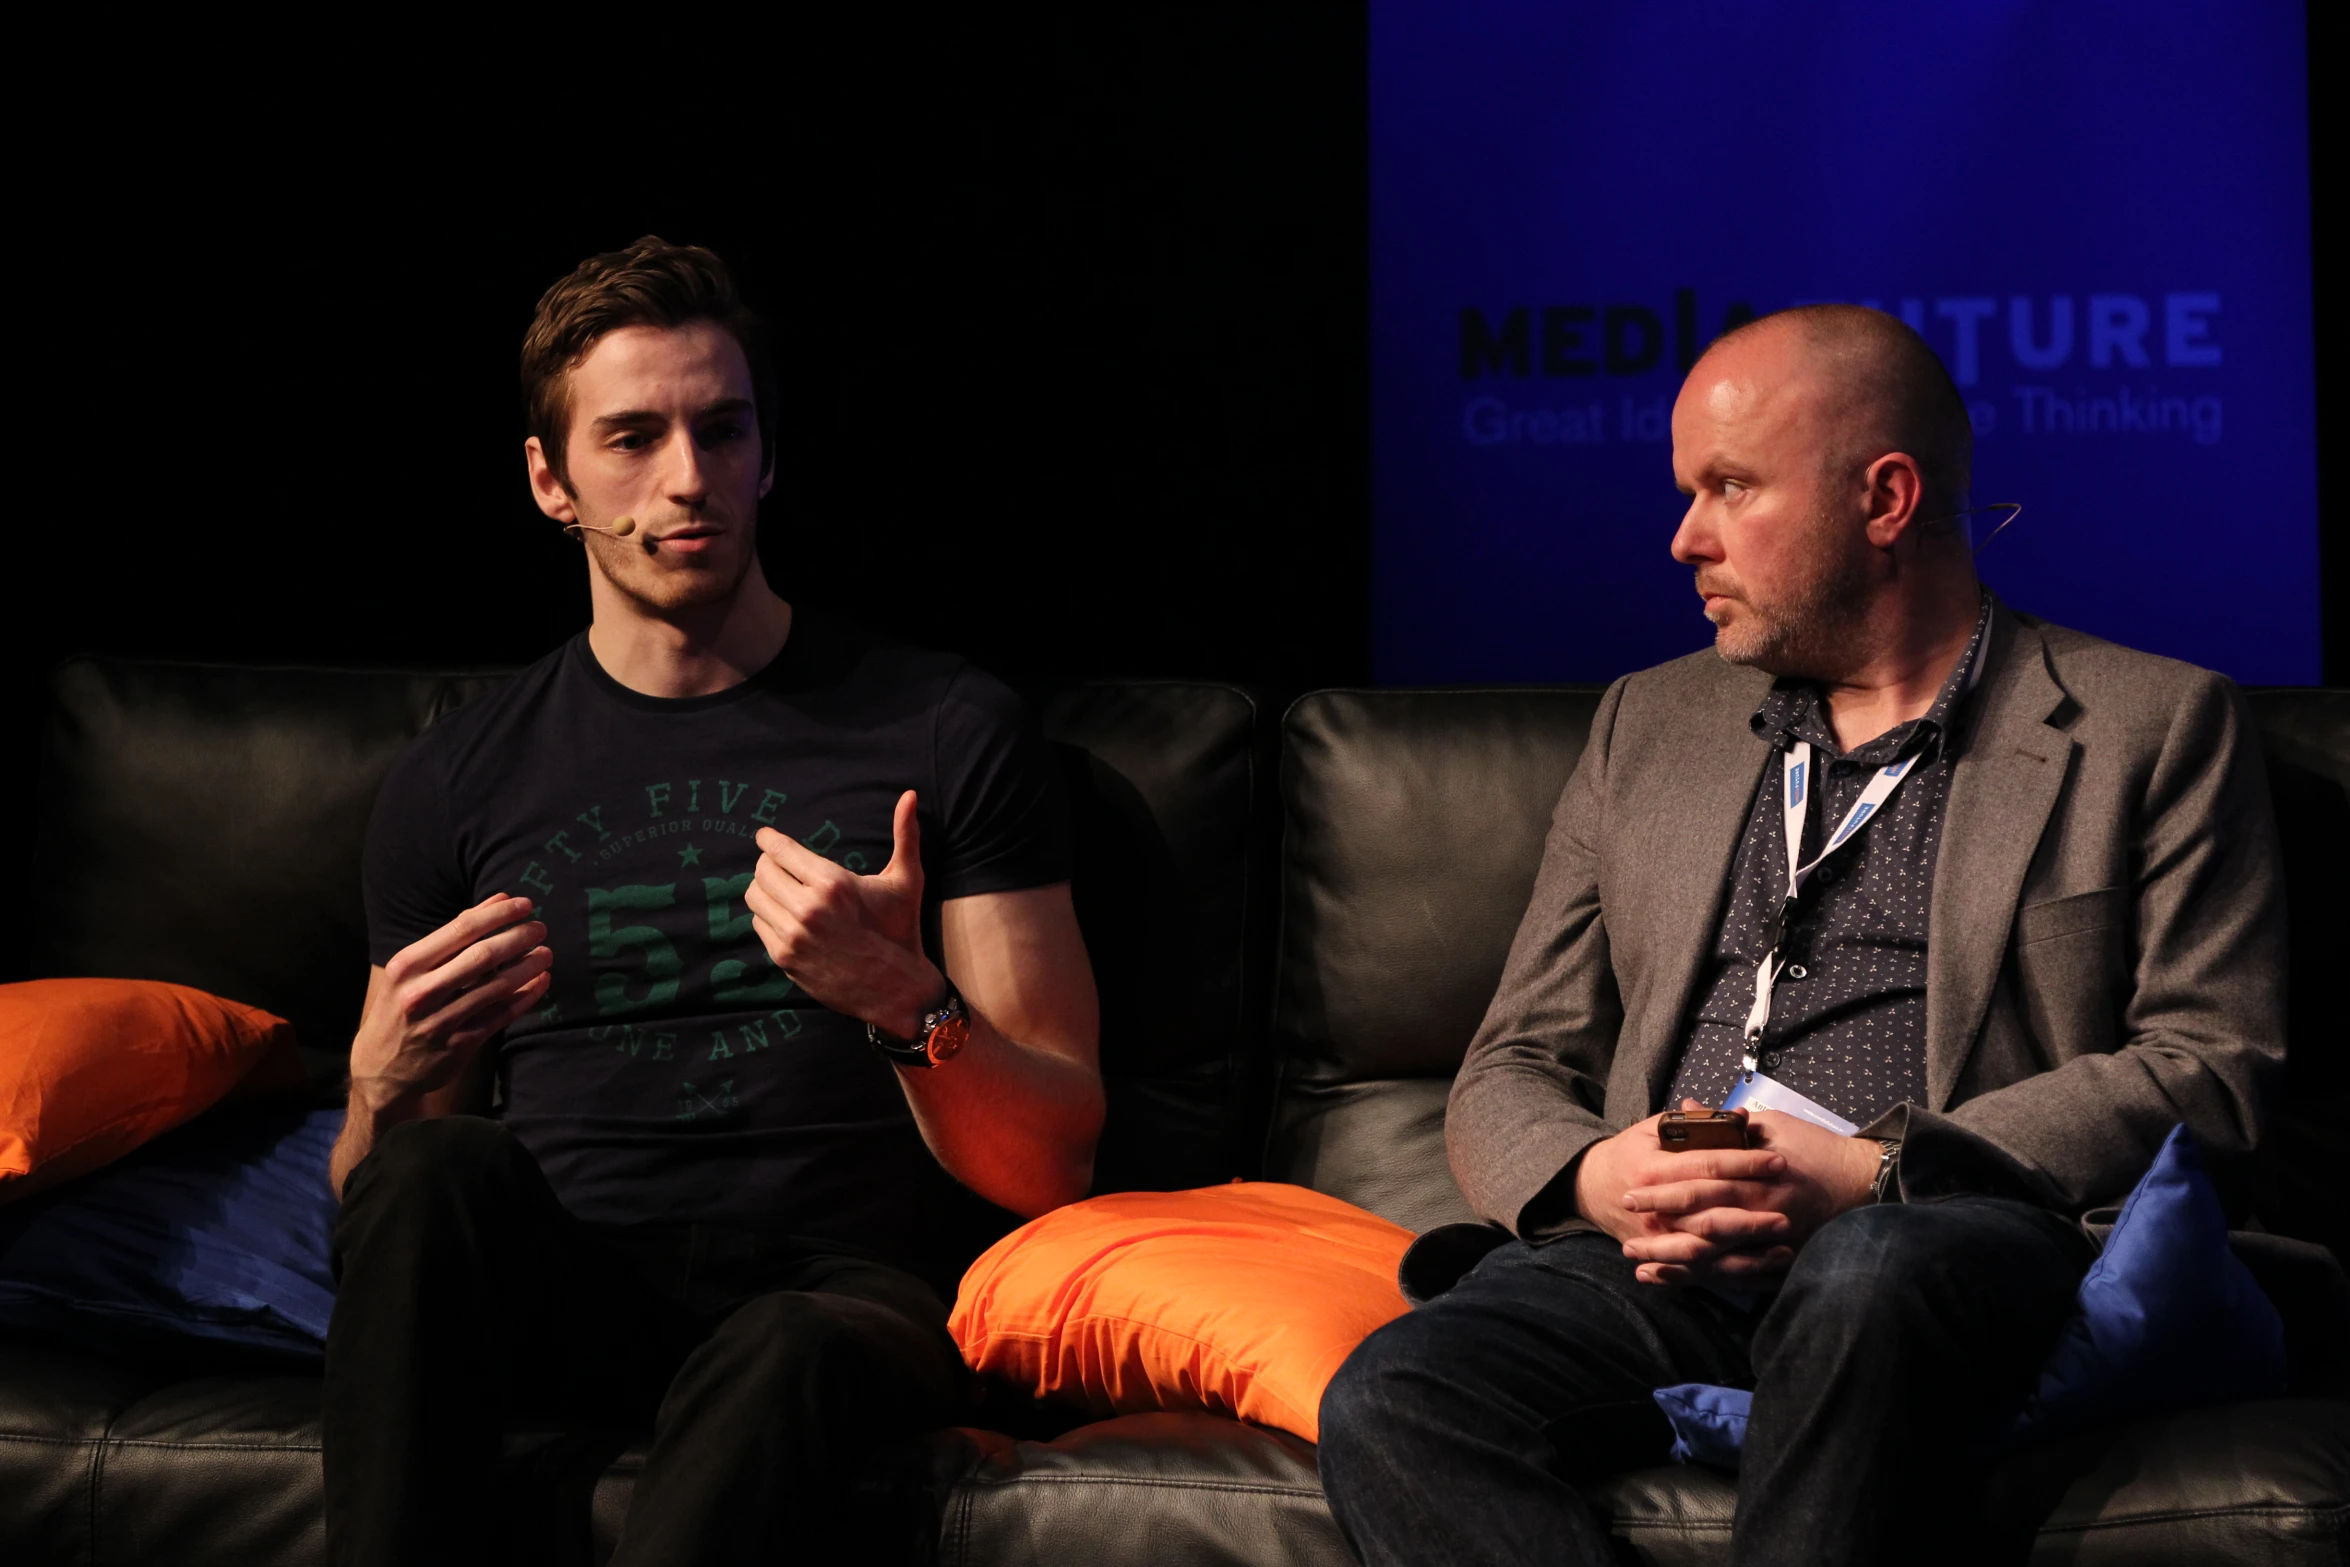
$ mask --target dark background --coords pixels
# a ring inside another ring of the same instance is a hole
[[[837,18],[686,59],[669,39],[619,40],[605,63],[526,66],[467,91],[207,78],[205,88],[105,83],[26,175],[18,281],[21,444],[0,683],[0,821],[24,825],[45,672],[72,651],[286,662],[467,665],[527,662],[584,624],[581,552],[531,505],[523,480],[514,354],[540,291],[583,256],[650,233],[716,247],[784,335],[784,429],[761,548],[780,591],[973,656],[1012,679],[1161,674],[1230,678],[1283,694],[1369,678],[1365,18],[1348,4],[1205,8],[1152,3]],[[2312,8],[2313,188],[2330,191],[2339,21]],[[2326,292],[2337,250],[2320,197],[2317,264],[2321,443],[2331,449],[2342,311]],[[2327,678],[2350,684],[2350,617],[2328,606]],[[2325,528],[2327,582],[2343,584],[2350,551]]]

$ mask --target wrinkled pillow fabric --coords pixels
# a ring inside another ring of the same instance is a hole
[[[290,1024],[272,1014],[185,986],[143,980],[49,979],[0,986],[0,1204],[95,1169],[211,1107],[240,1085],[300,1089],[304,1075]]]
[[[2102,1252],[2079,1285],[2076,1311],[2042,1369],[2036,1388],[2008,1435],[2014,1439],[2197,1405],[2277,1396],[2285,1390],[2287,1371],[2282,1318],[2229,1243],[2226,1218],[2193,1136],[2182,1123],[2174,1128],[2125,1204]],[[1653,1396],[1675,1431],[1675,1459],[1735,1468],[1752,1400],[1751,1391],[1687,1384],[1657,1390]]]
[[[1337,1199],[1284,1183],[1237,1183],[1185,1192],[1113,1194],[1066,1206],[1023,1226],[978,1258],[963,1279],[949,1327],[970,1366],[1046,1399],[1072,1404],[1099,1415],[1179,1409],[1223,1413],[1316,1440],[1321,1395],[1338,1366],[1369,1333],[1408,1309],[1395,1278],[1411,1232]]]
[[[2018,1420],[2017,1430],[2043,1434],[2082,1424],[2216,1402],[2276,1396],[2285,1390],[2287,1371],[2282,1318],[2230,1244],[2225,1214],[2191,1133],[2181,1124],[2170,1133],[2149,1172],[2130,1194],[2101,1254],[2078,1288],[2080,1307],[2042,1369],[2037,1387]]]
[[[344,1117],[340,1109],[233,1106],[214,1111],[93,1175],[0,1212],[0,1324],[65,1336],[104,1351],[165,1352],[186,1341],[229,1346],[308,1363],[320,1361],[335,1294],[330,1255],[335,1202],[328,1184],[327,1159]]]
[[[1653,1395],[1676,1435],[1670,1456],[1677,1462],[1736,1469],[1751,1409],[1751,1391],[1691,1383],[1656,1389]]]

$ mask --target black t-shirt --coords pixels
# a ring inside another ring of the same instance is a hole
[[[372,957],[378,964],[494,892],[532,898],[555,958],[548,1001],[508,1031],[496,1055],[504,1117],[575,1215],[607,1224],[711,1222],[762,1227],[913,1262],[927,1253],[941,1176],[919,1135],[893,1069],[869,1048],[862,1023],[817,1004],[771,964],[744,905],[760,827],[771,825],[854,871],[871,875],[890,860],[892,808],[903,789],[917,790],[927,909],[955,897],[1051,884],[1069,876],[1066,804],[1048,752],[1011,692],[957,658],[876,641],[837,619],[801,610],[782,654],[754,678],[715,696],[664,700],[629,691],[600,668],[583,633],[500,688],[432,725],[396,763],[376,803],[365,854],[365,888]]]

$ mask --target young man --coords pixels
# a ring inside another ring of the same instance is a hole
[[[939,1229],[948,1175],[991,1202],[1029,1216],[1083,1195],[1102,1114],[1095,991],[1069,897],[1065,810],[1048,757],[1009,692],[959,660],[880,643],[778,598],[755,557],[756,507],[773,482],[775,402],[757,331],[715,255],[650,239],[587,261],[545,294],[522,349],[529,480],[542,511],[582,541],[594,618],[589,629],[500,688],[435,723],[399,761],[377,801],[365,862],[373,972],[352,1053],[349,1122],[334,1155],[341,1290],[328,1345],[324,1429],[329,1556],[340,1565],[506,1560],[495,1471],[508,1422],[533,1414],[655,1430],[615,1562],[652,1565],[833,1559],[856,1474],[886,1445],[951,1418],[963,1384],[942,1297],[954,1284]]]
[[[1741,1565],[1980,1561],[1982,1469],[2065,1321],[2092,1251],[2075,1218],[2123,1195],[2179,1120],[2214,1151],[2250,1148],[2283,1050],[2283,891],[2268,798],[2242,700],[2223,678],[2017,615],[1979,587],[1964,526],[1972,437],[1957,391],[1917,334],[1873,310],[1821,305],[1766,318],[1721,339],[1691,372],[1673,414],[1675,474],[1691,503],[1673,544],[1717,629],[1717,648],[1617,681],[1600,703],[1499,987],[1451,1093],[1446,1135],[1453,1171],[1477,1211],[1514,1233],[1455,1285],[1369,1339],[1332,1382],[1322,1410],[1321,1472],[1336,1515],[1365,1563],[1608,1563],[1616,1558],[1574,1482],[1663,1460],[1670,1437],[1650,1391],[1691,1380],[1752,1388],[1730,1558]],[[1673,1153],[1660,1143],[1658,1111],[1720,1104],[1736,1090],[1751,1099],[1754,1147]]]

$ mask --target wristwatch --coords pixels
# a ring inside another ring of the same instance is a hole
[[[969,1015],[965,1002],[949,979],[942,999],[923,1014],[921,1024],[913,1038],[905,1040],[886,1033],[873,1023],[867,1022],[868,1042],[893,1063],[909,1067],[933,1068],[959,1053],[968,1039]]]
[[[1881,1159],[1872,1184],[1872,1202],[1879,1204],[1901,1201],[1898,1179],[1898,1165],[1902,1144],[1899,1139],[1879,1138],[1873,1140],[1878,1143],[1882,1151]]]

